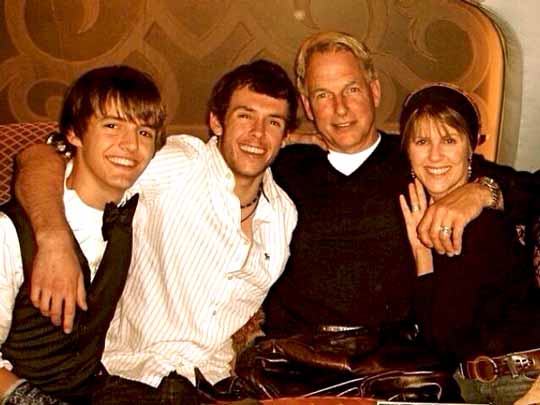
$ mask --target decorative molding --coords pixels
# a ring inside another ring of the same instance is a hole
[[[378,113],[378,124],[382,129],[395,130],[401,103],[408,92],[430,81],[453,82],[472,92],[483,116],[484,130],[491,136],[481,150],[489,158],[495,157],[502,95],[503,56],[499,37],[490,20],[477,6],[478,2],[457,0],[342,0],[339,7],[329,1],[291,0],[131,0],[128,8],[124,0],[4,0],[4,30],[0,30],[0,122],[54,120],[58,113],[63,92],[67,85],[85,70],[101,65],[126,63],[150,73],[163,91],[168,108],[170,125],[180,128],[193,128],[197,131],[204,127],[207,98],[214,82],[226,71],[239,64],[258,58],[267,58],[282,64],[292,76],[295,51],[304,37],[319,30],[337,30],[350,32],[364,41],[372,49],[381,80],[383,97]]]

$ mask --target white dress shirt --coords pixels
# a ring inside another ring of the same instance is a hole
[[[10,330],[14,305],[16,297],[24,279],[23,267],[19,242],[15,227],[7,215],[0,212],[0,344],[4,343]],[[93,280],[106,248],[106,243],[103,239],[101,230],[103,211],[93,208],[83,203],[74,190],[67,189],[64,185],[64,203],[67,220],[88,262],[91,273],[91,280]],[[13,366],[6,360],[2,360],[0,355],[0,366],[11,370]],[[71,172],[71,164],[69,164],[65,176]]]
[[[109,373],[157,387],[164,376],[174,371],[194,381],[194,367],[198,367],[212,383],[230,375],[230,362],[233,356],[231,337],[260,307],[270,287],[281,274],[289,255],[289,244],[297,219],[296,210],[291,200],[274,182],[269,168],[264,175],[264,188],[253,218],[252,242],[242,232],[240,224],[240,203],[234,192],[234,176],[219,152],[215,137],[206,144],[194,137],[182,135],[168,138],[166,146],[159,152],[130,192],[140,192],[140,203],[134,218],[134,252],[127,284],[110,327],[102,360]]]

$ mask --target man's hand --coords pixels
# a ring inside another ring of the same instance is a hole
[[[72,239],[70,235],[57,232],[53,235],[41,235],[36,238],[38,247],[33,266],[30,297],[35,307],[39,309],[44,316],[49,316],[53,324],[58,326],[62,325],[65,333],[71,333],[77,304],[83,310],[87,309],[83,275],[77,257],[74,252]]]
[[[463,186],[455,190],[429,206],[425,214],[418,227],[418,235],[423,244],[429,247],[433,247],[439,254],[445,254],[452,256],[461,253],[462,245],[462,238],[464,229],[469,222],[478,217],[482,210],[490,204],[491,200],[490,192],[482,185],[475,183],[468,183]],[[451,232],[445,232],[448,228]]]
[[[325,141],[322,137],[319,132],[294,132],[288,134],[284,139],[281,146],[284,147],[295,144],[310,144],[319,146],[322,150],[328,150],[328,147]]]
[[[17,168],[15,180],[15,193],[31,222],[36,240],[37,250],[30,281],[31,285],[30,297],[34,305],[46,316],[50,316],[55,325],[62,325],[62,314],[64,331],[68,333],[72,330],[76,301],[82,309],[86,309],[84,285],[82,275],[74,249],[74,240],[64,212],[63,197],[66,162],[64,158],[58,155],[52,146],[44,144],[34,144],[17,155]]]

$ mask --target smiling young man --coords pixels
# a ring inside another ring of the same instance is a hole
[[[274,63],[262,60],[240,66],[223,76],[214,87],[209,104],[209,124],[213,137],[206,143],[192,136],[171,136],[130,192],[140,192],[140,206],[134,218],[134,253],[129,277],[115,317],[111,324],[102,361],[108,373],[104,386],[93,398],[95,403],[195,403],[196,399],[190,380],[194,381],[194,368],[198,367],[212,383],[230,375],[230,363],[233,357],[231,336],[258,310],[271,285],[281,274],[289,254],[288,246],[296,223],[296,210],[288,197],[276,184],[268,167],[276,156],[287,133],[295,128],[297,101],[294,86],[283,69]],[[37,185],[19,188],[28,204],[54,192],[40,190],[39,197],[32,195]],[[50,228],[38,228],[35,232],[41,236],[49,234]],[[29,164],[33,153],[29,150],[22,160]],[[39,156],[51,151],[41,146]],[[42,308],[49,310],[48,300]]]
[[[100,361],[105,342],[105,335],[124,286],[131,257],[131,221],[137,205],[137,196],[118,209],[114,204],[105,207],[109,203],[120,203],[126,190],[135,182],[163,142],[161,131],[166,116],[157,87],[148,76],[127,66],[113,66],[91,70],[80,77],[67,91],[59,122],[59,130],[75,150],[72,162],[65,172],[64,203],[68,226],[67,234],[75,243],[77,256],[83,270],[82,277],[89,294],[87,311],[78,315],[73,334],[67,335],[56,327],[33,306],[29,296],[31,264],[34,251],[33,235],[26,215],[14,199],[1,207],[0,218],[0,336],[2,356],[0,360],[0,394],[3,404],[50,404],[65,401],[79,404],[88,402],[97,376],[101,369]],[[111,221],[109,214],[115,211],[121,213],[122,220]],[[62,250],[64,245],[57,245],[56,250]]]

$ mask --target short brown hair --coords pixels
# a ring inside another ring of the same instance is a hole
[[[247,64],[240,65],[220,78],[213,88],[208,105],[208,113],[213,113],[217,118],[219,122],[223,125],[232,95],[237,90],[246,87],[254,92],[278,99],[286,100],[288,109],[285,125],[285,130],[288,132],[294,131],[297,127],[297,112],[298,102],[296,90],[292,82],[284,69],[276,63],[266,60],[260,59]]]
[[[59,132],[65,136],[71,129],[80,139],[84,136],[91,118],[98,113],[105,114],[108,106],[113,106],[127,120],[150,126],[156,131],[155,144],[157,151],[164,145],[166,136],[164,132],[164,125],[166,117],[166,110],[157,86],[149,75],[131,67],[122,65],[97,68],[89,71],[78,78],[66,91],[59,121]]]
[[[370,51],[366,45],[352,36],[346,33],[331,31],[317,33],[305,39],[302,44],[297,54],[295,67],[296,75],[296,82],[297,90],[302,94],[306,95],[305,81],[305,77],[310,58],[316,52],[324,53],[329,52],[346,51],[350,52],[355,56],[366,75],[366,79],[370,82],[378,77],[377,76]]]

